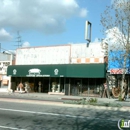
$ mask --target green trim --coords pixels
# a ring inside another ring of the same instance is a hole
[[[8,66],[7,73],[8,76],[17,77],[70,77],[87,78],[105,78],[106,74],[105,67],[106,69],[105,64],[56,64],[58,65],[54,64],[56,65],[16,65]]]

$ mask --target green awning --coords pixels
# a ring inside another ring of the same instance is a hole
[[[67,68],[67,76],[70,77],[80,77],[85,78],[83,77],[92,78],[105,78],[106,74],[106,65],[104,64],[76,64],[74,65],[68,65]]]
[[[7,73],[8,76],[17,77],[68,77],[91,78],[104,78],[106,73],[105,64],[60,64],[56,65],[56,64],[54,65],[16,65],[8,66]]]

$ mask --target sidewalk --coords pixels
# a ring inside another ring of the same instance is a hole
[[[47,103],[48,102],[52,102],[56,104],[57,103],[62,103],[63,105],[63,99],[70,100],[77,99],[88,98],[86,99],[92,98],[96,98],[99,104],[100,103],[106,103],[119,104],[124,107],[126,107],[130,109],[130,97],[129,99],[125,99],[127,100],[122,102],[120,101],[117,100],[119,99],[110,99],[106,98],[94,97],[76,96],[60,95],[49,95],[46,93],[25,93],[21,94],[17,93],[2,93],[1,91],[0,96],[0,98],[11,99],[15,99],[30,100],[35,100],[35,102],[38,101],[43,101]],[[93,107],[95,107],[94,105]]]

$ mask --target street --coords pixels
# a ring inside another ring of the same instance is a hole
[[[18,130],[105,130],[118,130],[117,124],[119,119],[130,119],[129,113],[128,112],[114,111],[106,110],[94,109],[82,108],[74,107],[76,108],[70,107],[54,106],[48,105],[32,104],[20,102],[20,103],[7,102],[1,101],[0,104],[0,130],[6,130],[4,129],[11,130],[15,129]]]

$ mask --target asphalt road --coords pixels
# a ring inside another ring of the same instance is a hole
[[[119,119],[130,119],[130,113],[126,112],[116,111],[104,110],[83,108],[64,107],[47,105],[33,104],[28,104],[23,102],[17,103],[0,101],[0,130],[105,130],[118,130],[117,124]]]

